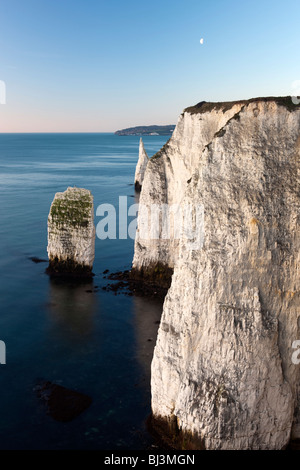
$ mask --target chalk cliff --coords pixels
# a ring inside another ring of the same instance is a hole
[[[241,110],[243,104],[239,103],[224,108],[217,106],[206,112],[199,106],[199,112],[185,110],[181,115],[172,136],[162,149],[150,159],[145,172],[143,183],[143,190],[140,197],[140,205],[149,209],[149,215],[153,204],[181,205],[188,182],[197,166],[203,150],[212,140],[215,134],[237,113]],[[138,227],[135,243],[133,266],[137,270],[159,262],[173,268],[178,255],[179,243],[171,234],[171,239],[163,239],[161,231],[156,239],[150,237],[142,238],[140,227]],[[205,110],[208,107],[203,103]]]
[[[48,250],[49,264],[48,272],[52,274],[59,273],[77,274],[91,276],[95,252],[95,237],[94,214],[93,197],[89,190],[74,187],[74,188],[69,187],[65,192],[60,193],[56,193],[50,209],[48,220]]]
[[[292,437],[300,437],[299,390],[300,367],[292,363],[292,342],[300,338],[300,294],[299,278],[300,268],[299,233],[300,209],[300,107],[294,106],[289,97],[260,99],[230,103],[201,103],[184,111],[170,140],[148,163],[140,200],[146,207],[156,204],[202,205],[204,213],[204,244],[193,249],[182,239],[143,239],[137,231],[133,267],[140,271],[158,262],[174,268],[171,287],[166,297],[153,360],[151,381],[153,424],[165,433],[170,433],[178,444],[210,449],[282,449]]]
[[[139,149],[139,155],[138,162],[136,167],[135,176],[135,188],[137,192],[141,191],[145,173],[149,159],[149,158],[144,147],[144,144],[142,138],[140,138]]]

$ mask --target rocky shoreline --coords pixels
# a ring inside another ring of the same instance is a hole
[[[109,274],[107,269],[103,274],[104,274],[103,278],[111,281],[115,281],[117,282],[109,283],[101,288],[103,290],[109,292],[113,292],[115,295],[122,294],[130,296],[146,297],[159,299],[163,301],[168,291],[172,279],[166,279],[164,283],[159,283],[156,279],[148,280],[133,270],[121,271]]]

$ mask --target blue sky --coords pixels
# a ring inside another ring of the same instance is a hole
[[[292,83],[300,78],[299,52],[300,48],[300,0],[251,0],[183,0],[155,0],[151,2],[111,0],[0,0],[0,79],[6,82],[6,105],[0,105],[0,132],[106,132],[137,125],[176,123],[178,116],[184,108],[203,100],[212,101],[243,99],[257,96],[292,95]],[[204,44],[199,43],[203,36]]]

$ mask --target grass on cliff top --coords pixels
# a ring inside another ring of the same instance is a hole
[[[74,227],[87,227],[90,219],[92,206],[92,199],[91,195],[87,194],[80,194],[78,198],[70,197],[65,193],[63,198],[56,198],[53,202],[51,207],[50,214],[55,222],[62,225],[64,224],[68,224]]]
[[[247,100],[243,100],[228,102],[207,102],[203,101],[193,106],[187,108],[183,111],[192,114],[201,114],[215,110],[222,110],[224,113],[232,108],[235,104],[240,104],[244,105],[256,102],[275,102],[279,105],[284,107],[290,111],[295,111],[300,109],[300,106],[293,103],[290,95],[286,97],[262,97],[254,98]]]

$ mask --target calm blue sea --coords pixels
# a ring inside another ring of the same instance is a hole
[[[122,137],[111,134],[0,134],[0,339],[6,343],[7,365],[0,365],[0,449],[144,449],[153,442],[145,429],[145,420],[150,412],[150,365],[162,308],[159,302],[105,292],[101,288],[105,282],[102,274],[104,270],[116,271],[130,268],[133,254],[133,240],[96,240],[95,276],[93,284],[99,286],[98,292],[88,293],[89,285],[79,286],[54,284],[44,272],[47,264],[34,264],[29,257],[47,258],[47,217],[55,193],[73,185],[89,189],[93,192],[95,209],[102,203],[113,204],[117,209],[119,196],[128,196],[129,204],[135,202],[133,180],[138,155],[139,137],[131,136]],[[69,423],[56,422],[46,414],[44,406],[37,398],[33,388],[41,378],[87,394],[93,398],[93,403],[89,409]],[[166,141],[168,137],[150,136],[143,139],[149,156],[153,155]],[[95,216],[95,224],[101,219]]]

